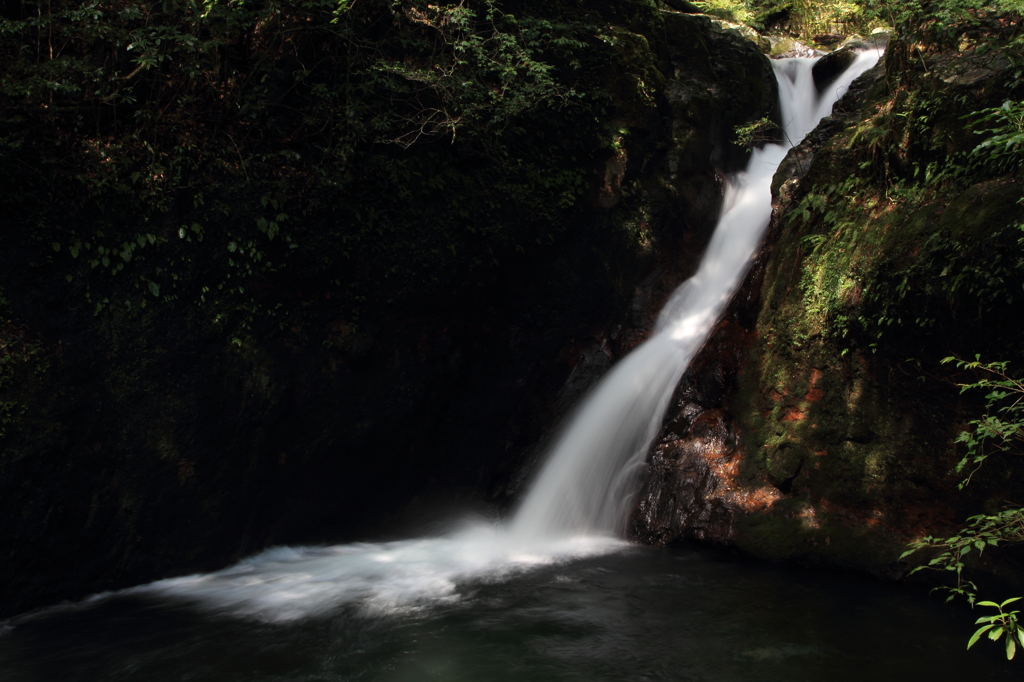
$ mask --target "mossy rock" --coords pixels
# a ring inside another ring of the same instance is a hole
[[[976,167],[938,181],[924,183],[922,169],[951,148],[944,131],[962,123],[964,101],[999,101],[999,81],[989,80],[984,91],[956,84],[934,88],[934,74],[921,67],[896,86],[882,63],[854,86],[855,99],[840,106],[782,168],[791,175],[776,178],[775,238],[758,289],[741,297],[757,301],[749,345],[734,362],[741,368],[725,408],[734,415],[740,445],[718,485],[731,487],[741,502],[732,507],[732,535],[720,539],[758,556],[855,569],[889,577],[903,577],[911,566],[897,560],[910,538],[954,533],[966,518],[1011,499],[1024,475],[1024,466],[1014,458],[1002,458],[961,491],[956,436],[980,410],[974,397],[961,395],[943,358],[950,355],[1019,361],[1023,321],[1019,223],[1024,220],[1024,186],[1014,174],[993,179]],[[853,49],[832,58],[833,66],[854,59]],[[958,137],[959,150],[971,149]]]
[[[977,238],[1000,231],[1024,218],[1024,207],[1020,204],[1024,196],[1024,186],[1016,182],[996,181],[989,181],[973,185],[951,201],[939,220],[938,228],[962,238]]]

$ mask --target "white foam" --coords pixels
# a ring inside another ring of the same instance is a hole
[[[174,598],[193,602],[218,613],[276,622],[289,621],[328,613],[348,604],[364,615],[379,615],[414,610],[424,605],[459,600],[459,584],[469,580],[500,580],[512,574],[540,566],[612,552],[627,545],[623,541],[607,537],[572,536],[553,542],[517,543],[500,524],[480,524],[461,529],[446,536],[377,543],[361,543],[324,547],[290,547],[270,549],[219,572],[168,579],[124,591],[120,593]]]

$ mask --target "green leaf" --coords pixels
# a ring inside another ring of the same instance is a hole
[[[987,631],[995,626],[995,624],[990,624],[982,627],[977,630],[972,636],[969,641],[967,645],[967,649],[969,649],[980,639],[981,635]]]
[[[55,252],[59,252],[61,247],[61,245],[57,242],[52,242],[52,247]]]
[[[1015,654],[1016,650],[1016,640],[1012,637],[1008,636],[1006,639],[1006,655],[1008,660],[1012,660]]]
[[[147,284],[150,291],[155,297],[159,297],[160,293],[160,288],[158,284],[151,281]]]

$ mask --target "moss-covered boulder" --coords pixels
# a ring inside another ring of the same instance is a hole
[[[691,538],[730,545],[757,556],[850,568],[887,576],[903,576],[910,566],[899,558],[909,539],[952,532],[971,514],[994,511],[1015,498],[1024,470],[1014,457],[991,458],[962,491],[955,466],[963,454],[954,441],[969,419],[979,415],[978,398],[962,394],[955,383],[972,380],[940,362],[946,356],[1008,360],[1020,367],[1024,273],[1019,246],[1024,186],[1017,172],[986,165],[968,154],[981,138],[964,133],[964,116],[974,109],[999,105],[1013,83],[999,74],[1000,50],[986,56],[988,78],[949,80],[959,59],[971,61],[974,49],[966,38],[959,55],[937,46],[914,63],[899,61],[903,45],[851,89],[851,94],[806,142],[793,150],[774,180],[776,208],[769,234],[770,256],[763,254],[728,315],[683,382],[650,462],[650,475],[632,522],[635,536],[655,542],[676,542]],[[987,570],[1020,580],[1008,560],[986,552]],[[707,419],[718,425],[706,436]]]

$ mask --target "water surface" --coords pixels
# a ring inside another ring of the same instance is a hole
[[[156,592],[123,594],[81,608],[60,610],[19,623],[0,636],[0,669],[6,682],[103,680],[192,681],[336,681],[347,680],[479,682],[664,680],[722,682],[820,681],[1007,680],[1020,678],[995,645],[985,641],[969,652],[964,650],[976,613],[908,589],[849,576],[826,574],[729,558],[706,550],[630,547],[614,553],[537,567],[516,574],[457,582],[450,594],[386,613],[369,611],[355,603],[341,604],[318,615],[278,622],[243,617]]]

